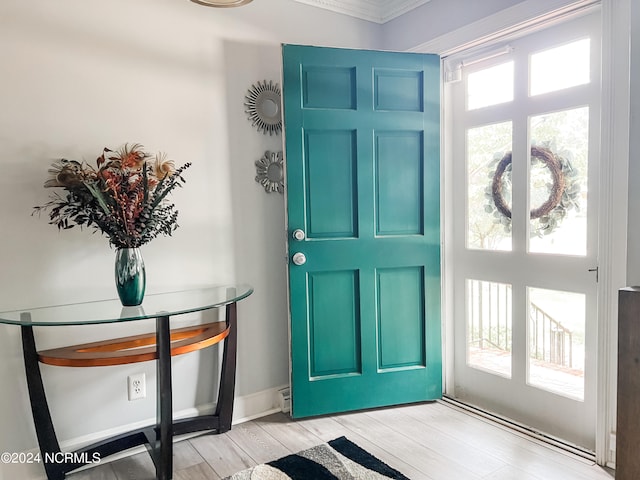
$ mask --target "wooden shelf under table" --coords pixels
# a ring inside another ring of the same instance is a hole
[[[70,346],[46,350],[38,352],[38,358],[41,363],[58,366],[75,367],[87,367],[120,365],[154,360],[158,358],[156,344],[156,332]],[[194,326],[190,326],[171,330],[170,334],[171,346],[171,356],[181,355],[208,347],[218,343],[226,338],[229,334],[229,328],[226,322],[220,321]]]

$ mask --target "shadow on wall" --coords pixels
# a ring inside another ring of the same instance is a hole
[[[265,134],[254,127],[245,112],[245,96],[249,88],[259,81],[272,81],[281,86],[281,50],[279,45],[265,45],[224,41],[229,142],[230,169],[236,280],[252,284],[255,292],[247,301],[239,305],[239,338],[237,395],[245,395],[288,384],[288,320],[285,242],[286,242],[284,196],[278,193],[266,193],[264,187],[255,181],[256,171],[255,163],[267,151],[283,151],[283,134],[273,135]]]

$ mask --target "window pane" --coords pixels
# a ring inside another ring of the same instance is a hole
[[[467,105],[470,110],[512,101],[514,97],[514,62],[508,62],[503,64],[472,73],[468,75],[467,86]]]
[[[530,118],[530,134],[532,149],[540,152],[540,157],[532,158],[530,172],[529,205],[533,216],[540,216],[530,220],[529,251],[535,253],[578,255],[587,255],[587,207],[588,141],[589,107],[578,108]],[[555,180],[551,171],[555,168],[559,175]],[[548,163],[557,162],[555,167],[550,167]]]
[[[530,94],[533,96],[589,83],[590,79],[590,39],[585,39],[531,55],[531,71]]]
[[[534,288],[528,288],[529,302],[529,348],[528,381],[530,385],[542,388],[575,399],[584,400],[585,322],[585,295],[581,294]]]
[[[510,219],[499,213],[496,209],[492,194],[492,180],[498,164],[506,152],[511,152],[512,136],[512,122],[507,122],[470,129],[467,132],[467,247],[471,249],[503,250],[510,251],[512,247],[511,228]],[[503,186],[503,197],[509,209],[511,204],[511,170],[510,165],[501,177]]]
[[[511,285],[467,279],[467,365],[511,378],[512,326],[512,292]]]

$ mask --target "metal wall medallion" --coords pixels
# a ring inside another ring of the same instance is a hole
[[[275,192],[284,193],[284,181],[283,158],[283,151],[275,152],[266,151],[261,159],[260,159],[255,162],[256,168],[256,174],[255,181],[262,185],[267,193]]]
[[[256,128],[264,134],[268,133],[271,135],[280,133],[282,129],[281,96],[281,92],[279,86],[271,81],[264,80],[263,83],[259,81],[250,88],[245,97],[245,113],[247,113],[249,119]]]

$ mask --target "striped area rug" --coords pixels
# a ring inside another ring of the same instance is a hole
[[[345,437],[341,437],[326,443],[279,459],[268,463],[259,465],[232,475],[224,480],[369,480],[382,480],[386,479],[403,480],[409,480],[403,474],[387,465]]]

